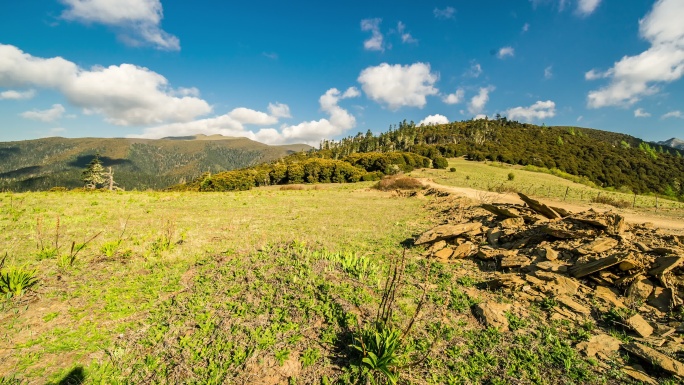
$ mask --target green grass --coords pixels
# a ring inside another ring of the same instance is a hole
[[[392,196],[369,188],[373,182],[350,185],[330,185],[321,190],[280,190],[277,186],[236,193],[163,193],[157,192],[93,193],[71,192],[0,194],[0,250],[8,252],[5,266],[24,266],[41,280],[20,300],[9,298],[0,301],[0,383],[26,382],[31,383],[116,383],[194,384],[253,383],[268,376],[282,383],[354,384],[360,381],[425,384],[584,383],[624,383],[617,374],[595,367],[575,351],[571,344],[586,338],[589,329],[542,322],[545,311],[538,309],[527,314],[507,314],[514,332],[503,333],[482,327],[472,314],[472,307],[482,300],[470,294],[483,279],[473,261],[444,265],[417,257],[421,249],[408,251],[403,284],[398,288],[388,325],[404,330],[418,309],[425,287],[430,288],[411,332],[401,337],[400,354],[390,365],[383,365],[381,354],[371,366],[352,346],[360,325],[369,325],[379,312],[391,259],[403,253],[401,243],[435,223],[423,206],[428,200]],[[59,242],[64,245],[83,245],[78,255],[67,263],[58,258],[37,259],[37,218],[52,233],[59,217]],[[516,172],[515,181],[526,179]]]
[[[468,161],[462,158],[450,158],[449,163],[449,168],[455,168],[453,172],[446,170],[422,169],[413,171],[410,176],[432,178],[435,182],[449,186],[466,187],[487,191],[517,191],[529,195],[559,199],[564,199],[568,202],[589,203],[598,196],[611,198],[615,200],[628,202],[630,207],[634,204],[636,208],[655,209],[656,195],[637,195],[635,200],[635,195],[631,193],[620,192],[613,189],[603,189],[594,187],[576,177],[559,173],[553,173],[549,170],[505,164],[497,162],[476,162]],[[658,209],[684,209],[684,203],[666,199],[660,196],[658,200]],[[511,173],[515,176],[512,180],[508,177]]]

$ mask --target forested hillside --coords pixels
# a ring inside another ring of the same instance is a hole
[[[16,191],[43,190],[58,186],[70,188],[82,187],[81,173],[98,152],[104,167],[112,167],[114,178],[120,187],[127,189],[158,189],[193,179],[205,172],[213,173],[247,167],[274,160],[295,152],[311,149],[305,145],[270,146],[244,138],[200,135],[196,137],[180,137],[155,140],[115,138],[87,138],[71,139],[58,137],[24,141],[0,143],[0,189]]]
[[[378,135],[369,132],[340,140],[322,142],[318,156],[339,159],[357,152],[371,152],[410,151],[433,159],[439,155],[447,157],[464,156],[472,160],[486,160],[556,169],[577,176],[583,176],[600,186],[632,191],[639,193],[654,192],[681,198],[684,194],[682,180],[684,173],[683,151],[666,146],[651,144],[627,135],[579,127],[545,127],[498,118],[493,120],[473,120],[440,125],[417,126],[405,121]]]

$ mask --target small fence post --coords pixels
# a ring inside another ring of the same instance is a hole
[[[633,208],[635,208],[637,194],[635,192],[633,202]]]
[[[658,209],[658,194],[656,194],[655,197],[655,210],[657,213]]]
[[[563,201],[565,201],[567,197],[569,189],[569,185],[567,188],[566,186],[566,191],[564,195]]]

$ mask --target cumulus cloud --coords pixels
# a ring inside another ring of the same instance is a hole
[[[413,37],[410,33],[406,31],[406,27],[404,23],[400,21],[399,20],[397,27],[397,31],[401,37],[402,43],[418,43],[418,40]]]
[[[181,123],[176,123],[158,126],[145,129],[144,134],[136,137],[153,138],[159,138],[169,136],[184,136],[202,134],[220,134],[226,136],[236,136],[245,137],[265,143],[273,144],[298,142],[316,145],[324,138],[329,138],[342,133],[356,126],[356,118],[346,110],[338,105],[340,100],[357,97],[361,94],[354,86],[342,92],[335,88],[331,88],[318,99],[321,110],[329,116],[319,120],[307,121],[294,125],[283,125],[278,129],[270,127],[266,127],[255,130],[248,130],[244,125],[268,125],[277,123],[279,117],[290,117],[289,106],[279,103],[269,104],[269,114],[259,111],[243,108],[237,108],[226,114],[220,116]]]
[[[160,0],[60,0],[67,8],[61,15],[62,19],[81,22],[87,24],[96,23],[105,25],[114,28],[122,41],[133,46],[150,45],[158,49],[175,51],[180,50],[180,43],[178,38],[162,30],[160,25],[163,18],[163,10]]]
[[[530,122],[536,119],[541,119],[550,118],[555,116],[555,102],[548,100],[546,101],[539,101],[528,107],[517,107],[511,108],[505,111],[508,118],[514,120],[520,120]]]
[[[277,102],[275,103],[269,103],[268,108],[269,114],[274,117],[279,118],[290,118],[291,116],[289,105]]]
[[[170,87],[166,78],[146,68],[128,64],[114,65],[107,67],[95,66],[88,70],[79,67],[74,63],[60,57],[52,58],[39,58],[23,52],[14,46],[0,44],[0,87],[37,87],[58,90],[74,105],[83,108],[86,114],[102,114],[108,122],[118,125],[141,125],[188,121],[211,112],[212,108],[207,102],[193,95],[199,92],[193,88],[174,89]]]
[[[472,119],[475,120],[481,120],[488,119],[487,115],[483,114],[478,114]]]
[[[410,65],[392,65],[385,63],[364,69],[358,78],[364,92],[372,100],[385,105],[391,110],[396,110],[405,106],[422,108],[427,103],[426,96],[435,95],[440,91],[433,86],[440,77],[436,74],[431,72],[430,64],[418,62]]]
[[[57,120],[61,118],[65,112],[65,108],[60,104],[54,104],[51,109],[43,110],[39,110],[25,111],[19,115],[26,119],[36,120],[44,122],[52,122]]]
[[[489,87],[480,88],[478,94],[473,97],[468,105],[468,111],[472,114],[478,114],[483,111],[485,106],[489,99],[489,93],[494,91],[495,87],[490,85]]]
[[[454,93],[445,95],[442,99],[444,103],[452,105],[457,104],[463,101],[465,93],[463,89],[459,88]]]
[[[433,11],[434,16],[438,19],[454,19],[455,17],[456,9],[450,6],[447,6],[447,7],[443,9],[435,8]]]
[[[507,57],[513,57],[515,52],[514,53],[514,48],[510,47],[511,46],[507,46],[499,49],[498,53],[497,51],[497,56],[499,59],[503,59]]]
[[[522,28],[522,32],[524,33],[529,31],[530,25],[529,23],[525,23]]]
[[[430,115],[425,118],[418,123],[418,126],[427,125],[434,125],[445,124],[449,123],[449,121],[447,117],[443,115],[439,114],[434,114],[436,115]]]
[[[361,22],[361,31],[371,31],[371,37],[364,41],[364,49],[372,51],[384,51],[384,38],[380,30],[380,24],[383,20],[379,18],[375,18],[371,19],[363,19]]]
[[[659,92],[663,84],[673,82],[680,79],[684,73],[684,22],[684,3],[680,0],[658,0],[650,11],[639,23],[640,36],[651,44],[649,49],[635,56],[625,56],[611,68],[605,71],[598,71],[593,69],[585,74],[585,79],[592,80],[603,78],[610,78],[610,83],[605,87],[589,92],[588,97],[588,108],[599,108],[609,106],[628,106],[632,105],[644,97]]]
[[[470,69],[465,73],[465,76],[474,78],[478,78],[482,73],[483,72],[482,68],[480,64],[472,60]]]
[[[36,94],[35,90],[30,89],[25,91],[7,90],[0,93],[0,100],[24,100],[33,98]]]
[[[661,116],[661,119],[674,118],[684,118],[684,114],[679,110],[673,110],[675,111],[671,111]]]
[[[652,115],[641,108],[636,108],[638,109],[634,110],[634,116],[637,117],[649,117]]]
[[[577,11],[580,15],[585,16],[591,15],[591,14],[597,9],[601,2],[601,0],[579,0],[577,6]]]
[[[545,68],[544,73],[544,78],[547,79],[547,80],[552,78],[553,76],[553,71],[552,73],[553,67],[551,66],[549,66]]]

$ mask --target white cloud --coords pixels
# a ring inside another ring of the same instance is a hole
[[[390,65],[386,63],[364,69],[359,76],[358,80],[367,96],[376,102],[384,104],[391,110],[396,110],[404,106],[423,108],[427,102],[426,96],[435,95],[440,91],[433,86],[439,78],[438,74],[431,73],[430,64],[418,62],[410,65]]]
[[[585,74],[586,80],[593,80],[601,78],[610,78],[610,83],[605,87],[589,92],[588,97],[588,107],[597,108],[609,106],[630,106],[644,97],[659,92],[662,84],[676,81],[684,75],[684,22],[684,3],[680,0],[659,0],[654,5],[651,11],[640,22],[640,35],[652,44],[649,49],[635,56],[625,56],[611,68],[603,72],[592,70]]]
[[[579,0],[577,6],[577,11],[580,15],[585,16],[591,15],[591,14],[597,9],[601,2],[601,0]]]
[[[59,0],[68,7],[61,15],[65,20],[78,21],[88,24],[93,23],[103,24],[116,29],[121,40],[131,45],[151,45],[158,49],[180,51],[180,43],[178,38],[162,30],[160,26],[163,15],[163,10],[160,0]]]
[[[475,120],[481,120],[488,119],[487,115],[483,114],[478,114],[472,119]]]
[[[482,73],[483,72],[482,68],[480,64],[472,60],[470,69],[465,73],[465,76],[474,78],[478,78]]]
[[[538,119],[550,118],[555,116],[555,102],[548,100],[546,101],[539,101],[528,107],[516,107],[506,110],[505,113],[509,119],[516,120],[520,120],[528,122]]]
[[[280,57],[279,56],[277,53],[273,52],[262,52],[262,55],[267,58],[272,60],[276,60]]]
[[[51,109],[43,110],[39,110],[25,111],[19,115],[26,119],[36,120],[44,122],[52,122],[61,118],[65,112],[65,108],[60,104],[54,104]]]
[[[36,94],[35,90],[30,89],[30,90],[23,91],[9,90],[0,92],[0,100],[24,100],[33,98]]]
[[[581,114],[576,120],[577,122],[581,122],[583,120],[583,116]]]
[[[0,87],[24,87],[28,86],[52,89],[59,91],[74,105],[83,108],[87,114],[102,114],[108,122],[118,125],[160,124],[167,122],[183,122],[211,112],[212,108],[207,102],[193,95],[199,92],[193,88],[171,89],[165,77],[146,68],[128,64],[107,67],[95,66],[88,70],[79,67],[75,64],[60,57],[46,59],[35,57],[25,53],[13,46],[0,44]]]
[[[242,124],[259,125],[269,125],[274,124],[278,122],[278,118],[270,115],[266,113],[242,107],[235,108],[235,109],[228,113],[228,116],[233,119]]]
[[[636,108],[638,109],[634,110],[634,116],[637,117],[649,117],[652,115],[641,108]]]
[[[675,111],[671,111],[661,116],[661,119],[674,118],[684,118],[684,114],[679,110],[673,110]]]
[[[372,34],[370,38],[364,41],[364,49],[372,51],[384,51],[384,38],[380,30],[380,24],[383,20],[379,18],[372,19],[363,19],[361,22],[361,31],[370,31]]]
[[[451,19],[455,18],[456,9],[450,6],[445,7],[447,8],[441,9],[435,8],[433,11],[434,16],[439,19]]]
[[[342,133],[356,126],[356,118],[337,104],[343,99],[358,97],[361,93],[354,87],[350,87],[343,93],[335,88],[331,88],[319,98],[320,109],[327,114],[328,118],[300,123],[296,125],[282,125],[279,129],[268,127],[255,130],[249,130],[244,127],[248,124],[267,125],[277,123],[277,117],[289,117],[289,106],[279,103],[269,104],[269,114],[245,108],[237,108],[227,114],[211,118],[197,120],[189,122],[168,124],[145,129],[144,134],[133,137],[156,138],[171,136],[184,136],[202,134],[220,134],[226,136],[234,136],[245,137],[265,143],[273,144],[298,142],[316,145],[324,138],[329,138]]]
[[[269,103],[268,108],[269,114],[274,117],[279,118],[290,118],[291,116],[289,106],[285,104],[277,102],[275,104],[271,103]]]
[[[484,108],[489,99],[489,93],[494,91],[495,87],[490,85],[490,86],[479,89],[479,93],[472,98],[468,106],[468,111],[472,114],[477,114],[481,112]]]
[[[522,28],[522,32],[524,33],[529,31],[530,25],[529,23],[525,23]]]
[[[418,43],[418,40],[413,37],[410,33],[406,32],[406,28],[405,24],[400,21],[399,20],[397,27],[397,31],[400,35],[402,40],[402,43]]]
[[[544,73],[544,78],[547,79],[547,80],[552,78],[553,76],[553,71],[552,73],[553,67],[551,66],[549,66],[545,68]]]
[[[443,102],[450,105],[457,104],[463,101],[465,93],[463,89],[459,88],[454,93],[446,95],[442,98]]]
[[[507,57],[513,57],[515,53],[513,48],[509,46],[507,46],[499,49],[497,56],[499,59],[503,59]]]
[[[418,126],[427,125],[432,125],[447,124],[449,123],[449,119],[445,116],[440,114],[436,114],[434,115],[430,115],[425,118],[418,123]]]

